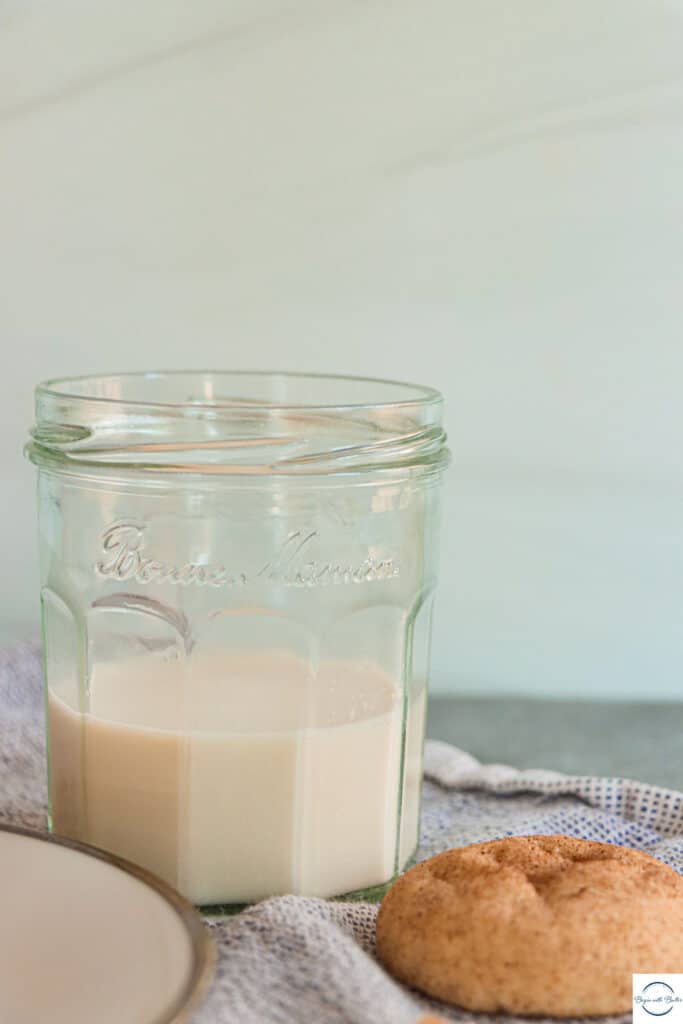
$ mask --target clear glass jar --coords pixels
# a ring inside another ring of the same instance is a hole
[[[27,452],[37,466],[49,759],[50,825],[55,832],[107,849],[150,869],[199,905],[247,902],[283,892],[328,897],[386,885],[407,864],[417,845],[431,617],[437,570],[440,476],[448,460],[438,391],[409,385],[357,378],[252,373],[174,372],[93,377],[48,382],[36,389],[37,422]]]

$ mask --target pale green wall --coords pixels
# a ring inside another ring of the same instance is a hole
[[[31,419],[31,386],[38,377],[100,369],[195,365],[324,369],[418,379],[444,389],[456,463],[447,484],[443,569],[434,647],[434,686],[458,691],[678,697],[683,653],[683,494],[679,448],[683,431],[681,311],[683,288],[683,7],[667,0],[578,0],[563,4],[537,0],[397,0],[390,4],[317,1],[119,0],[115,3],[25,2],[0,6],[0,337],[3,354],[0,453],[5,499],[2,510],[0,614],[11,636],[36,624],[32,474],[19,452]]]

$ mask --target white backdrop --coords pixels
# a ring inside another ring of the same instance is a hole
[[[446,395],[454,465],[447,482],[442,581],[434,647],[433,687],[457,691],[679,697],[683,656],[683,487],[680,464],[683,429],[683,3],[678,0],[326,0],[120,0],[95,4],[70,0],[0,0],[0,341],[3,357],[0,447],[2,481],[0,618],[5,638],[35,629],[37,609],[31,470],[20,449],[31,421],[31,389],[38,377],[100,370],[191,366],[325,370],[405,378],[438,385]]]

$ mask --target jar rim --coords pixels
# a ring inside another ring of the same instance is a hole
[[[36,422],[26,452],[36,464],[74,471],[110,471],[114,468],[156,473],[174,472],[235,475],[356,473],[370,470],[437,471],[447,464],[446,436],[441,423],[443,398],[435,388],[376,378],[290,372],[172,370],[59,378],[46,381],[36,387]]]
[[[368,401],[332,401],[250,400],[250,407],[256,411],[261,404],[272,412],[289,411],[311,412],[415,407],[438,404],[443,401],[442,394],[433,387],[385,378],[354,375],[295,371],[186,369],[170,369],[157,371],[132,371],[51,378],[38,384],[36,388],[36,396],[78,402],[93,402],[99,405],[123,406],[141,411],[147,408],[152,410],[169,409],[180,411],[187,408],[195,414],[198,408],[216,409],[229,408],[239,399],[215,399],[208,395],[205,400],[161,400],[150,398],[136,398],[112,394],[98,394],[97,389],[116,391],[123,385],[134,383],[156,384],[190,378],[203,383],[253,379],[265,382],[319,386],[332,385],[353,388],[369,386],[403,393],[403,397],[390,397],[384,400]]]

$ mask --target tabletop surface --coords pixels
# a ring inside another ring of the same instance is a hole
[[[483,762],[500,762],[523,768],[548,768],[569,773],[628,777],[676,789],[683,789],[683,704],[602,702],[501,698],[471,699],[435,696],[430,699],[427,733],[429,737],[450,742],[469,752]]]

